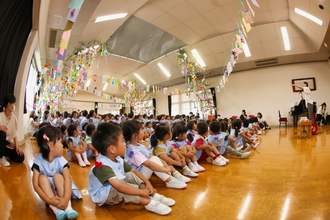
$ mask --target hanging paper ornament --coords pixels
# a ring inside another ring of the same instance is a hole
[[[97,80],[97,74],[95,72],[93,75],[92,81],[93,79],[93,82],[96,82]]]

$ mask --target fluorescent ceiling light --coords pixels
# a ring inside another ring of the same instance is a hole
[[[127,17],[125,16],[129,13],[122,13],[118,14],[114,14],[110,15],[102,16],[96,18],[95,23],[106,21],[111,20],[122,18]]]
[[[197,59],[198,64],[202,67],[205,67],[206,66],[204,62],[200,56],[196,49],[195,49],[191,50],[191,51],[196,59]]]
[[[285,49],[286,51],[291,50],[290,43],[288,35],[287,28],[285,27],[281,27],[281,30],[284,43]]]
[[[251,55],[247,42],[245,41],[246,42],[241,44],[243,44],[243,51],[246,57],[251,57]]]
[[[296,13],[305,17],[318,24],[321,26],[323,23],[323,21],[308,13],[304,11],[297,8],[295,8],[295,13]]]
[[[88,80],[86,84],[86,88],[87,87],[90,85],[91,81],[92,80]]]
[[[157,64],[162,71],[169,77],[171,76],[171,75],[164,66],[160,63]]]
[[[106,90],[106,89],[108,85],[108,83],[105,83],[103,89],[103,91]]]
[[[135,76],[145,85],[146,85],[146,82],[136,73],[134,73]]]

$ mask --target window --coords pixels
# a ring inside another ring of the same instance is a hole
[[[171,109],[172,107],[171,115],[174,116],[180,114],[179,107],[179,103],[174,104],[172,103]]]
[[[26,87],[26,108],[28,111],[32,111],[34,108],[34,101],[35,95],[38,91],[39,89],[36,82],[37,77],[38,73],[36,69],[32,63],[30,65],[28,77]]]
[[[187,93],[185,93],[178,95],[173,95],[171,96],[172,102],[171,111],[171,115],[174,116],[178,114],[186,114],[186,115],[192,112],[195,114],[199,112],[199,113],[204,115],[203,118],[210,113],[210,109],[213,109],[214,105],[213,101],[213,97],[210,89],[208,89],[204,91],[198,91],[197,94],[198,97],[207,101],[203,103],[196,102],[196,97],[195,93],[191,93],[187,95]]]

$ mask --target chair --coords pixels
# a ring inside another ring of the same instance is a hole
[[[256,117],[254,115],[250,115],[247,117],[251,118]]]
[[[280,110],[278,110],[279,118],[279,126],[281,126],[281,124],[285,123],[285,124],[287,128],[287,120],[288,122],[287,117],[281,117]]]
[[[239,117],[237,116],[233,116],[230,118],[236,119]]]

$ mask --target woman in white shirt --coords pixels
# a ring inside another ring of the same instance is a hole
[[[10,166],[10,164],[7,160],[5,156],[9,157],[11,161],[22,163],[24,160],[24,152],[20,149],[16,135],[18,130],[18,122],[16,116],[12,113],[15,109],[15,105],[16,99],[14,95],[10,94],[9,95],[5,95],[2,107],[3,107],[4,111],[0,113],[0,163],[4,166]]]

